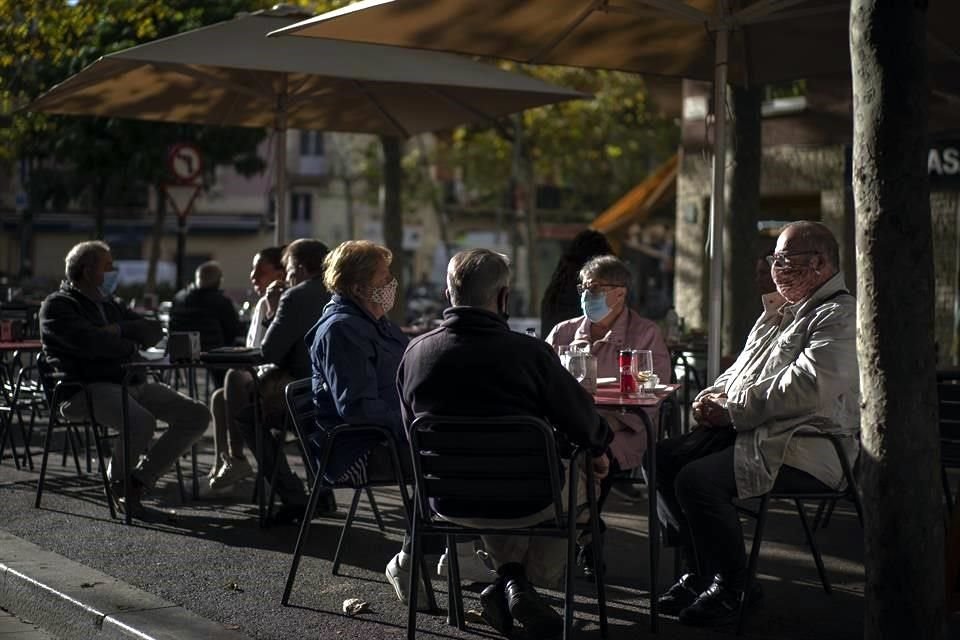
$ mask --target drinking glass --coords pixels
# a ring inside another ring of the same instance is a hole
[[[649,386],[647,383],[651,378],[653,374],[652,355],[652,351],[648,350],[634,350],[634,360],[636,363],[636,367],[638,386],[643,389]]]
[[[565,369],[569,369],[569,362],[571,351],[570,345],[557,345],[557,353],[561,362]]]

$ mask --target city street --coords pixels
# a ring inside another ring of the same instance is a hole
[[[134,617],[156,633],[166,625],[167,638],[186,638],[168,609],[183,609],[185,624],[202,625],[194,616],[216,624],[226,637],[272,638],[402,638],[406,613],[383,576],[383,567],[400,545],[399,499],[395,492],[377,491],[390,536],[379,533],[365,501],[361,501],[358,521],[348,537],[341,577],[329,574],[340,521],[316,519],[289,607],[279,604],[297,531],[296,527],[257,528],[254,505],[238,500],[205,500],[180,507],[173,475],[167,476],[164,493],[146,504],[173,509],[148,522],[136,521],[132,528],[110,519],[95,475],[78,482],[72,466],[61,467],[59,454],[51,455],[51,478],[40,511],[33,508],[36,472],[15,472],[9,458],[0,467],[0,530],[115,579],[82,577],[81,599],[103,590],[134,588],[169,604],[144,607],[164,613],[165,618]],[[789,504],[773,505],[758,570],[766,600],[748,620],[745,637],[789,640],[862,638],[863,578],[861,534],[851,509],[840,505],[827,528],[818,535],[834,595],[824,595],[796,515]],[[608,589],[611,639],[649,636],[646,502],[626,502],[615,494],[611,499],[608,522]],[[577,620],[579,638],[600,638],[590,583],[578,579]],[[56,628],[50,623],[60,616],[46,613],[62,605],[37,601],[29,617],[60,638],[84,637],[78,628]],[[679,639],[716,638],[718,633],[733,635],[733,629],[699,630],[681,626],[671,618],[662,619],[662,636]],[[469,637],[446,625],[445,616],[419,615],[419,636],[452,638]],[[347,598],[360,598],[370,603],[370,610],[352,618],[340,613]],[[664,550],[661,561],[661,589],[667,588],[673,562],[672,550]],[[12,577],[8,572],[0,606],[11,608]],[[465,610],[478,608],[478,586],[466,591]],[[70,582],[69,573],[58,569],[35,576]],[[434,580],[441,609],[446,607],[446,581]],[[0,545],[0,564],[10,567],[10,543]],[[490,628],[476,622],[472,628],[484,637],[496,637]],[[350,499],[338,495],[341,518]],[[236,493],[250,498],[250,485],[242,485]],[[208,453],[201,457],[201,473],[211,458]],[[93,628],[86,628],[87,637],[99,637]],[[110,600],[109,591],[98,596]]]

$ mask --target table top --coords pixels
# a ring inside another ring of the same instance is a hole
[[[655,391],[653,395],[635,396],[629,396],[621,394],[618,386],[600,386],[593,396],[595,405],[605,407],[628,407],[632,406],[647,407],[657,407],[667,398],[676,392],[681,385],[677,384],[663,385],[665,389]]]
[[[0,351],[40,351],[42,348],[42,342],[38,339],[33,340],[5,341],[0,341]]]
[[[266,364],[259,352],[255,357],[243,358],[238,357],[227,360],[206,361],[202,360],[181,360],[171,361],[165,354],[161,357],[152,357],[127,363],[122,366],[127,369],[165,370],[201,368],[212,369],[221,369],[254,367]]]

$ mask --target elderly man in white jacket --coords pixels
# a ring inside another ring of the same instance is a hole
[[[768,259],[780,300],[764,299],[765,307],[736,362],[694,400],[693,409],[698,428],[684,436],[666,440],[657,445],[659,513],[665,528],[677,536],[687,571],[658,601],[664,613],[679,614],[682,624],[707,625],[724,623],[735,617],[746,577],[746,559],[742,532],[733,500],[761,495],[774,488],[813,492],[842,484],[842,466],[829,441],[793,437],[798,431],[818,429],[842,436],[851,463],[858,453],[859,381],[856,351],[856,306],[838,270],[839,252],[835,238],[823,224],[805,221],[792,223],[781,231],[774,253]],[[748,595],[748,603],[760,596],[756,591]]]

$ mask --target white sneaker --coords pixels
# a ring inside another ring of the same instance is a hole
[[[394,589],[399,600],[404,604],[408,604],[408,590],[410,577],[409,564],[412,559],[409,555],[401,551],[395,555],[387,565],[385,571],[385,575],[388,581]],[[422,580],[418,580],[418,610],[426,611],[428,608],[426,592]]]
[[[231,458],[226,459],[217,475],[209,480],[209,485],[211,490],[218,490],[223,489],[238,482],[254,475],[254,471],[245,458]]]
[[[496,572],[492,569],[489,555],[485,550],[476,549],[473,542],[465,542],[456,544],[460,580],[472,583],[477,582],[489,584],[496,580],[497,576]],[[440,558],[437,567],[437,573],[442,577],[447,577],[448,557],[449,548]]]

